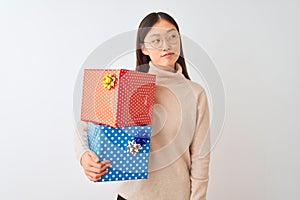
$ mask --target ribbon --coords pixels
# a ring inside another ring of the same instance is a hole
[[[139,152],[142,148],[140,144],[137,144],[133,139],[131,142],[130,140],[127,147],[128,149],[127,153],[128,152],[129,152],[133,154],[134,155]]]
[[[133,140],[138,144],[142,145],[146,144],[149,139],[150,139],[150,135],[147,131],[143,129],[143,130],[138,131],[135,135]]]
[[[128,151],[126,152],[129,152],[135,155],[142,149],[142,145],[145,145],[150,138],[150,133],[149,133],[145,130],[140,130],[134,135],[133,140],[128,142],[128,147],[127,145]]]
[[[103,82],[102,80],[103,85],[106,89],[107,90],[113,89],[116,86],[117,80],[116,74],[106,74],[103,78]]]

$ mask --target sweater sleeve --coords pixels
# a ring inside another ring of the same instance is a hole
[[[196,127],[194,136],[192,142],[190,146],[191,162],[190,175],[191,187],[191,191],[190,200],[206,200],[206,195],[208,186],[209,174],[210,152],[210,134],[209,130],[210,124],[208,103],[205,91],[203,90],[198,97],[198,105],[197,112]]]
[[[85,152],[90,151],[88,143],[87,134],[87,122],[79,121],[76,126],[75,128],[74,141],[74,145],[77,159],[80,161],[82,156]]]

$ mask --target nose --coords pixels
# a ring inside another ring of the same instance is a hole
[[[170,48],[170,46],[165,38],[164,40],[163,38],[162,43],[162,48],[161,46],[162,50],[169,50]]]

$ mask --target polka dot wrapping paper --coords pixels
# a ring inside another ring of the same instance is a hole
[[[131,70],[121,69],[84,69],[84,74],[82,98],[81,113],[81,120],[114,127],[132,126],[139,125],[146,125],[151,124],[152,120],[156,75]]]
[[[108,173],[102,176],[98,182],[117,181],[127,180],[146,179],[148,178],[148,164],[150,148],[150,139],[152,130],[151,126],[131,126],[115,128],[109,126],[101,125],[89,122],[88,125],[88,140],[90,149],[96,153],[100,160],[110,160],[111,165],[108,169]],[[132,153],[129,149],[130,145],[129,144],[133,141],[139,143],[141,148],[136,153]]]

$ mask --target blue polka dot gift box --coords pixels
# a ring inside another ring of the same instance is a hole
[[[151,124],[153,110],[156,75],[125,69],[84,69],[81,114],[81,120],[83,121],[116,127],[143,125]]]
[[[108,173],[102,176],[99,182],[116,181],[128,180],[143,179],[148,179],[148,163],[150,151],[150,142],[152,127],[148,125],[142,126],[131,126],[115,128],[113,127],[88,122],[88,140],[90,149],[96,153],[100,160],[110,160],[111,167],[108,168]]]

